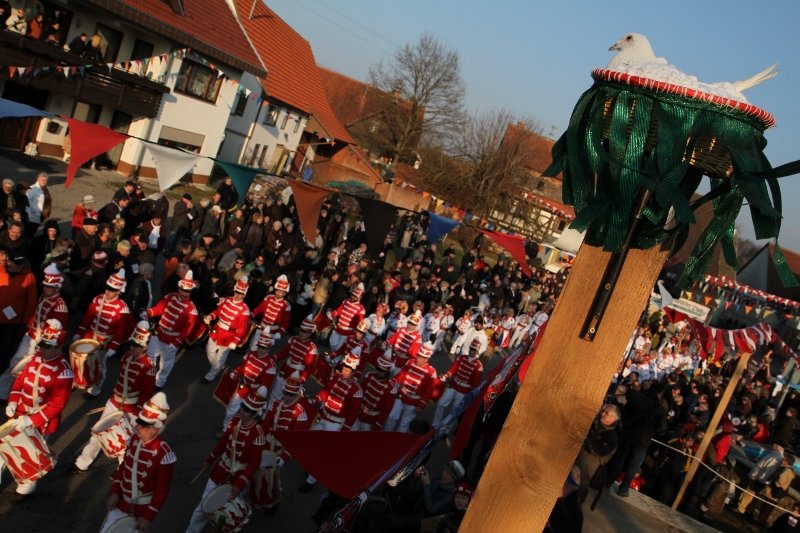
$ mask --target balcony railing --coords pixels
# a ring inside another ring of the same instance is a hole
[[[146,117],[153,118],[158,112],[163,94],[169,92],[168,88],[161,83],[114,68],[110,70],[104,65],[97,65],[83,71],[83,75],[77,72],[68,76],[54,67],[67,68],[87,65],[85,60],[56,46],[42,42],[8,31],[0,31],[0,79],[10,79],[11,75],[8,66],[22,67],[26,68],[24,76],[15,73],[12,79],[17,83],[73,97],[84,102],[101,105],[106,105],[131,115],[135,118]],[[40,69],[47,67],[46,72]]]

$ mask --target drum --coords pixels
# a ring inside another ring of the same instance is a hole
[[[210,327],[201,319],[197,319],[193,328],[188,334],[185,340],[187,345],[191,346],[207,338],[210,331]]]
[[[35,427],[29,427],[20,432],[14,428],[14,420],[9,420],[0,427],[0,456],[5,461],[5,465],[18,483],[36,481],[52,470],[56,462],[41,434]]]
[[[97,340],[84,338],[74,341],[69,348],[70,360],[74,376],[73,388],[85,389],[92,385],[100,378],[101,372],[100,349],[100,344]]]
[[[241,494],[235,498],[231,499],[230,494],[232,486],[228,484],[224,484],[217,487],[206,496],[201,503],[201,510],[211,522],[214,531],[232,532],[236,532],[242,529],[248,522],[253,510]]]
[[[91,428],[91,432],[98,440],[105,455],[110,458],[117,459],[123,455],[126,449],[128,441],[134,432],[134,429],[124,412],[118,411],[103,417]]]
[[[262,454],[260,469],[253,474],[253,481],[250,486],[250,498],[254,505],[260,508],[271,508],[276,506],[280,503],[281,497],[281,487],[279,474],[280,469],[276,464],[277,456],[274,452],[266,450]]]
[[[233,371],[228,372],[223,372],[222,377],[219,381],[213,393],[213,398],[222,404],[222,405],[227,407],[231,399],[236,392],[239,386],[238,375]]]
[[[242,337],[242,341],[237,345],[237,348],[241,348],[247,345],[248,341],[249,341],[251,336],[256,329],[260,326],[260,323],[251,320],[248,330],[247,334]]]
[[[138,532],[136,519],[132,516],[124,516],[110,525],[105,531],[107,533],[134,533]]]

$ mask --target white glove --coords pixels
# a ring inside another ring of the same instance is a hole
[[[235,342],[231,342],[228,347],[229,347],[230,350],[235,350],[237,348],[237,344]]]
[[[116,351],[112,349],[108,349],[106,352],[106,357],[112,357],[115,355]]]
[[[285,462],[283,458],[279,456],[276,460],[275,463],[275,465],[279,468],[281,468],[283,465],[284,467]]]
[[[13,402],[6,405],[5,413],[8,418],[12,418],[15,414],[17,405],[17,403]]]
[[[31,420],[29,416],[23,415],[15,420],[14,424],[14,428],[18,431],[22,431],[27,428],[33,425]]]

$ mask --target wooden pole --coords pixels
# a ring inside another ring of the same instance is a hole
[[[694,458],[691,463],[680,489],[672,505],[672,509],[678,509],[687,489],[698,469],[700,465],[700,461],[706,457],[706,451],[712,439],[722,417],[725,413],[727,405],[737,386],[745,369],[747,368],[752,353],[743,353],[725,390],[710,421]]]
[[[570,275],[537,352],[535,360],[518,394],[459,531],[473,533],[500,531],[507,533],[542,531],[606,392],[659,273],[669,255],[669,249],[630,250],[603,321],[593,342],[581,340],[579,334],[611,254],[597,247],[584,244],[577,255]]]

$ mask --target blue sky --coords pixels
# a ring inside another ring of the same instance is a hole
[[[706,1],[658,2],[619,0],[613,2],[573,1],[541,2],[514,0],[492,2],[465,0],[405,0],[397,3],[372,0],[268,0],[266,4],[312,44],[318,64],[364,81],[370,67],[382,59],[389,59],[401,44],[415,42],[422,33],[430,32],[461,56],[462,74],[467,86],[467,105],[474,112],[502,108],[537,121],[545,133],[557,137],[563,132],[578,96],[591,85],[590,70],[606,65],[612,54],[607,48],[626,32],[639,32],[648,36],[657,55],[704,81],[732,81],[746,78],[773,63],[779,63],[780,75],[746,92],[750,102],[776,115],[777,125],[766,132],[768,146],[765,152],[774,167],[800,158],[800,32],[800,2]],[[785,218],[780,243],[800,253],[800,175],[782,179]],[[748,208],[739,219],[743,237],[753,238]]]

